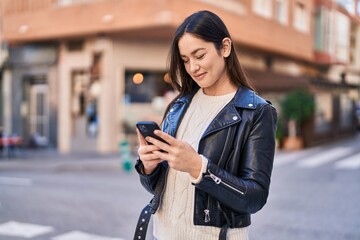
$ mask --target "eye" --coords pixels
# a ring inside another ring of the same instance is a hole
[[[196,59],[203,59],[206,54],[201,54],[203,55],[196,56]]]
[[[186,59],[182,58],[182,60],[184,63],[188,63],[189,61],[189,59]]]

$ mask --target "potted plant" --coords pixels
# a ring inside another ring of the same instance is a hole
[[[286,96],[281,105],[283,117],[287,120],[288,132],[288,137],[284,138],[283,147],[284,149],[293,150],[303,148],[304,143],[299,130],[304,122],[313,116],[315,107],[315,103],[312,95],[303,89],[299,89],[291,92]]]

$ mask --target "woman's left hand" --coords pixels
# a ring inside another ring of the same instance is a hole
[[[198,178],[201,171],[202,165],[202,159],[201,157],[190,144],[184,141],[178,140],[162,131],[156,130],[155,134],[166,141],[168,144],[162,142],[156,139],[149,137],[145,139],[150,142],[165,152],[159,151],[152,152],[159,158],[163,159],[167,161],[170,167],[176,170],[184,172],[188,172],[193,178]]]

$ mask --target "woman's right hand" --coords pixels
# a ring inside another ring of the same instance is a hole
[[[157,146],[148,144],[145,139],[141,134],[138,129],[136,129],[139,143],[138,153],[139,157],[143,164],[144,168],[143,173],[145,174],[149,174],[153,172],[160,162],[164,161],[163,160],[159,158],[154,154],[153,155],[153,151],[157,151],[160,150]]]

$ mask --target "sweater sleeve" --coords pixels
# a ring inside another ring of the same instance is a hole
[[[201,171],[199,175],[196,179],[191,176],[190,175],[191,181],[192,184],[197,184],[201,181],[203,176],[206,172],[207,168],[208,160],[205,156],[201,155],[200,155],[202,159],[202,164]]]

